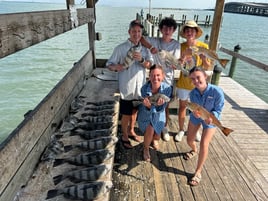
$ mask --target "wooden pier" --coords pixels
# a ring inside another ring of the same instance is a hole
[[[264,16],[268,17],[268,3],[264,3],[248,2],[227,2],[225,5],[224,12],[228,12],[232,13],[243,14],[251,15]]]
[[[225,106],[223,111],[222,120],[223,125],[227,126],[235,130],[230,136],[226,137],[217,130],[209,148],[209,155],[204,167],[202,174],[202,180],[199,186],[191,187],[187,184],[187,180],[195,170],[197,157],[190,161],[186,161],[182,158],[182,154],[189,150],[185,136],[182,142],[176,142],[172,139],[178,131],[177,114],[170,115],[171,120],[169,124],[170,134],[173,136],[169,142],[160,141],[160,151],[151,150],[152,163],[144,162],[142,158],[142,143],[138,144],[131,150],[125,150],[120,143],[118,145],[115,160],[113,179],[114,186],[110,200],[114,201],[129,200],[133,201],[148,200],[159,201],[198,200],[202,201],[209,200],[226,200],[249,201],[258,200],[263,201],[268,200],[268,104],[261,100],[229,77],[221,77],[220,84],[225,94]],[[174,108],[176,108],[176,103],[172,103]]]

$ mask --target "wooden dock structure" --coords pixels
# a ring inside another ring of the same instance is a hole
[[[227,2],[225,5],[224,12],[228,12],[232,13],[243,14],[251,15],[264,16],[268,17],[268,3],[264,3],[248,2]]]
[[[177,114],[170,115],[171,120],[169,124],[170,133],[172,137],[169,142],[160,141],[160,151],[151,150],[152,163],[144,162],[142,158],[142,143],[131,142],[136,145],[132,150],[125,150],[119,142],[118,145],[115,160],[113,179],[114,187],[111,193],[111,201],[136,200],[161,201],[196,200],[200,201],[211,200],[234,200],[241,201],[268,200],[268,110],[268,104],[257,97],[229,77],[222,76],[220,82],[220,87],[224,90],[225,96],[225,105],[222,116],[222,124],[235,130],[227,137],[222,134],[217,130],[209,148],[209,155],[204,167],[202,174],[202,180],[199,186],[191,187],[187,184],[188,179],[195,170],[197,157],[189,161],[183,159],[182,154],[189,150],[185,136],[181,142],[176,142],[172,139],[178,131]],[[176,103],[173,103],[173,107],[176,108]]]

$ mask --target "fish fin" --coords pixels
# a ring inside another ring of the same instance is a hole
[[[55,189],[51,189],[53,190],[49,190],[47,193],[47,195],[46,199],[50,199],[55,197],[60,194],[59,190]]]
[[[71,145],[66,145],[68,146],[64,146],[64,151],[67,152],[68,152],[73,149],[73,146]]]
[[[55,159],[53,166],[54,167],[55,167],[64,163],[66,161],[63,159]]]
[[[222,131],[225,136],[228,136],[231,132],[235,131],[231,129],[226,127],[222,127],[221,131]]]
[[[64,178],[64,176],[63,175],[59,175],[54,177],[53,176],[53,181],[55,185],[56,185],[61,182]]]
[[[228,59],[219,59],[219,62],[224,69],[229,61]]]

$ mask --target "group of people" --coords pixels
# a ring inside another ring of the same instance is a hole
[[[116,47],[105,65],[111,70],[118,72],[118,77],[120,96],[120,103],[121,125],[122,133],[121,142],[126,149],[132,149],[130,138],[138,142],[142,142],[141,137],[136,134],[134,128],[137,120],[138,126],[144,135],[143,148],[143,160],[151,162],[150,150],[150,146],[159,151],[159,141],[162,133],[163,140],[169,141],[170,137],[167,126],[169,104],[165,99],[160,96],[156,102],[152,103],[149,98],[155,95],[160,94],[170,98],[178,97],[179,103],[179,110],[178,114],[179,130],[175,137],[175,141],[181,141],[185,133],[184,129],[187,101],[194,102],[202,106],[219,118],[224,104],[224,96],[222,90],[218,87],[207,82],[207,75],[205,71],[210,67],[211,61],[204,54],[196,55],[191,52],[191,46],[200,46],[208,48],[207,44],[197,40],[203,33],[201,28],[192,20],[185,23],[180,30],[180,36],[187,40],[181,44],[172,38],[173,34],[177,28],[177,23],[173,18],[167,17],[162,19],[159,25],[159,29],[162,35],[162,38],[146,37],[142,36],[144,26],[138,20],[134,20],[130,23],[128,31],[129,37],[126,41]],[[183,155],[184,160],[188,160],[198,155],[197,167],[193,176],[188,183],[191,185],[198,185],[201,179],[201,171],[207,157],[209,144],[216,130],[211,118],[202,120],[199,113],[194,111],[190,114],[190,118],[187,131],[187,142],[191,150]],[[161,49],[169,52],[177,59],[181,66],[189,70],[188,76],[181,72],[177,82],[174,81],[174,70],[177,67],[160,58],[157,52]],[[124,62],[126,57],[129,56],[129,49],[134,46],[141,46],[140,50],[131,52],[131,57],[134,61],[130,67],[125,69]],[[146,69],[149,69],[149,80],[146,82]],[[196,141],[200,141],[200,151],[197,150]],[[202,124],[203,129],[202,136],[198,131]],[[141,100],[141,104],[135,104],[133,103]]]

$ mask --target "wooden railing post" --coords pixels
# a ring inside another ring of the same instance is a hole
[[[233,76],[235,69],[236,65],[237,57],[234,57],[233,55],[232,59],[229,73],[229,77],[233,78]],[[236,45],[234,48],[234,52],[238,53],[241,48],[239,45]]]
[[[217,85],[219,84],[219,82],[222,70],[221,67],[216,66],[218,65],[215,65],[213,71],[213,73],[211,81],[212,84]]]

